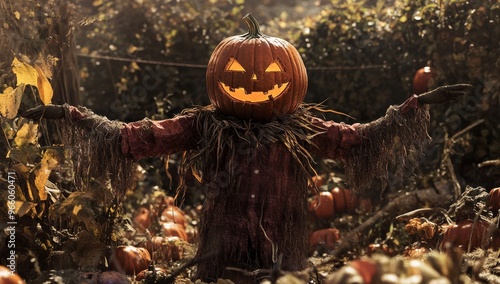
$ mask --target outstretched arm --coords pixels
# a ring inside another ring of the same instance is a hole
[[[454,100],[455,100],[473,90],[473,86],[469,84],[457,84],[453,85],[442,86],[428,92],[423,93],[418,96],[418,100],[419,104],[439,104]]]
[[[48,105],[36,107],[25,112],[22,116],[32,119],[58,119],[64,145],[68,145],[72,151],[72,157],[75,168],[75,176],[83,182],[83,187],[91,177],[103,180],[110,179],[111,185],[119,191],[123,191],[130,183],[135,161],[145,157],[159,156],[191,149],[195,147],[198,140],[194,123],[194,116],[187,115],[161,121],[144,120],[128,124],[117,121],[110,121],[105,117],[97,115],[83,107],[75,107],[67,105]]]
[[[391,106],[384,117],[369,123],[349,125],[343,123],[327,122],[318,119],[312,122],[317,126],[326,130],[314,138],[319,154],[326,157],[345,161],[346,174],[352,189],[362,191],[369,188],[375,180],[380,180],[384,188],[388,178],[388,166],[392,164],[400,166],[400,171],[411,161],[415,160],[422,151],[428,140],[427,128],[429,123],[429,104],[443,103],[457,98],[464,95],[472,89],[471,85],[462,84],[441,87],[418,96],[414,95],[399,106]]]
[[[179,116],[171,119],[156,121],[145,119],[141,121],[129,123],[128,124],[114,121],[109,121],[104,117],[97,115],[85,108],[66,105],[42,105],[31,109],[22,114],[23,117],[34,119],[61,119],[65,118],[72,126],[80,128],[84,131],[88,132],[88,137],[99,132],[104,136],[111,137],[113,132],[119,133],[119,138],[120,148],[125,156],[138,160],[142,158],[171,154],[188,150],[194,148],[198,140],[194,125],[194,115]]]

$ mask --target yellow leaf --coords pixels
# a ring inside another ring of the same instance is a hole
[[[19,147],[21,147],[30,144],[36,144],[38,140],[38,124],[34,124],[30,122],[31,123],[26,123],[22,125],[22,126],[17,133],[15,140],[14,138],[14,143]]]
[[[50,104],[53,96],[53,90],[50,83],[44,73],[40,67],[36,66],[35,68],[38,74],[37,81],[37,87],[39,92],[40,98],[44,105]]]
[[[12,119],[16,117],[21,103],[22,96],[24,92],[25,85],[23,84],[13,89],[11,86],[5,89],[3,94],[0,94],[0,115],[9,119]]]
[[[35,212],[35,208],[37,204],[32,202],[24,201],[16,201],[15,204],[15,210],[16,216],[17,214],[19,218],[31,212]]]
[[[35,185],[38,190],[38,193],[40,200],[47,200],[46,184],[48,180],[49,176],[51,172],[59,163],[57,153],[54,149],[48,149],[44,154],[42,159],[40,163],[35,171]]]
[[[14,14],[16,19],[19,20],[20,18],[20,13],[17,11],[15,11]]]
[[[38,74],[35,68],[30,65],[20,61],[15,57],[12,63],[12,71],[16,74],[17,80],[17,85],[26,84],[37,86],[37,80]]]
[[[75,206],[74,205],[72,213],[74,216],[78,216],[78,214],[83,207],[81,204],[79,204]]]

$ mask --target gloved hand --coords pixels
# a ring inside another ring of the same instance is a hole
[[[465,95],[473,90],[473,86],[469,84],[458,84],[452,85],[442,86],[428,92],[423,93],[418,96],[418,102],[421,104],[438,104],[446,102],[453,100],[457,100],[461,96]]]
[[[61,119],[63,118],[65,113],[64,108],[62,105],[42,105],[35,107],[28,110],[21,114],[21,116],[30,119],[37,120],[42,118],[49,119]]]

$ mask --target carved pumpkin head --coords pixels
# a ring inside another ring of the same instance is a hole
[[[275,117],[294,113],[304,99],[307,88],[307,76],[304,64],[297,50],[285,40],[264,35],[260,31],[258,23],[249,13],[243,18],[249,29],[249,33],[224,39],[215,49],[209,61],[206,77],[208,94],[211,102],[222,113],[244,119],[251,119],[259,121],[268,121]]]

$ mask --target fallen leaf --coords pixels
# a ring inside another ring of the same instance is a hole
[[[37,204],[32,202],[24,201],[16,201],[15,204],[15,211],[16,215],[20,218],[29,213],[33,211],[34,212],[35,212],[35,208]]]
[[[53,90],[51,85],[44,73],[40,67],[36,66],[35,68],[38,74],[37,81],[37,86],[39,93],[40,98],[43,104],[46,105],[51,103],[51,100],[53,96]]]
[[[19,147],[22,147],[29,144],[36,144],[38,140],[38,124],[34,124],[30,122],[22,125],[22,126],[18,131],[15,139],[14,140],[15,145]]]
[[[24,92],[25,85],[22,84],[14,89],[11,87],[6,88],[2,94],[0,94],[0,114],[4,117],[11,119],[15,118],[17,116],[18,110],[20,106],[22,97]]]
[[[35,178],[34,182],[37,189],[38,189],[38,193],[40,200],[46,200],[47,198],[46,185],[50,174],[55,167],[59,164],[59,160],[58,153],[52,149],[48,149],[44,154],[42,159],[40,163],[35,170]]]
[[[17,86],[18,86],[24,83],[25,84],[30,85],[37,86],[38,78],[38,73],[35,68],[28,64],[20,61],[15,57],[12,63],[12,71],[16,74],[17,82]]]

